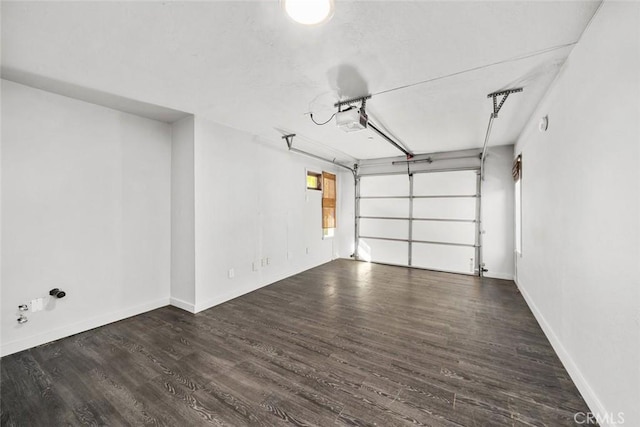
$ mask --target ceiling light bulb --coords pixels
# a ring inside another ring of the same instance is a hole
[[[334,2],[333,0],[282,0],[282,3],[287,14],[295,21],[302,24],[309,25],[319,24],[327,21],[333,16]]]

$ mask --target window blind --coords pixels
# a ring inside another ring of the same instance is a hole
[[[512,168],[512,174],[514,181],[518,181],[521,177],[522,169],[522,154],[518,155],[514,161]]]
[[[322,228],[327,229],[336,228],[336,177],[333,173],[322,172],[322,189],[323,193],[322,198]]]

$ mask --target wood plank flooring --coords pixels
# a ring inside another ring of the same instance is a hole
[[[195,315],[169,306],[3,358],[1,362],[1,426],[109,425],[228,426],[258,425],[445,426],[575,426],[573,414],[588,409],[512,282],[349,261],[336,260]]]

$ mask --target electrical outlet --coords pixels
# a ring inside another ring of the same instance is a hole
[[[266,258],[262,258],[261,261],[261,265],[262,267],[266,266],[267,262],[266,263]]]
[[[252,262],[252,271],[258,271],[259,267],[258,268],[258,263],[256,262]]]
[[[268,257],[264,260],[266,260],[266,265],[270,265],[270,258]]]
[[[232,268],[228,270],[228,278],[230,279],[234,278],[235,274],[234,269]]]
[[[306,254],[309,254],[310,252],[310,248],[308,247],[306,247]]]

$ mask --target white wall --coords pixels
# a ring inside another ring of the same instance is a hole
[[[170,175],[171,131],[169,125],[2,80],[2,191],[1,354],[5,355],[167,304],[169,300],[170,227]],[[27,312],[29,323],[17,325],[18,305],[35,298],[48,296],[48,291],[56,286],[68,292],[64,299],[50,301],[45,311],[35,313]]]
[[[522,201],[523,205],[522,257],[517,259],[517,281],[531,308],[591,409],[603,415],[624,412],[625,427],[640,425],[640,56],[640,3],[606,1],[570,56],[562,71],[516,145],[516,153],[523,153]],[[549,114],[549,130],[541,134],[537,129],[538,119]],[[600,425],[614,425],[610,421]]]
[[[192,310],[195,305],[195,231],[194,154],[194,117],[191,116],[172,123],[171,179],[171,303],[186,310]]]
[[[199,311],[299,272],[329,261],[335,257],[336,238],[323,239],[321,224],[321,192],[306,190],[306,169],[336,173],[335,166],[286,151],[286,144],[277,145],[243,132],[196,117],[195,126],[195,252],[196,302],[194,311]],[[230,269],[234,269],[234,278],[228,278]],[[253,271],[252,263],[257,265],[257,271]]]
[[[513,145],[488,147],[485,165],[485,174],[482,192],[482,224],[484,232],[483,237],[483,260],[487,269],[486,276],[491,277],[512,280],[514,275],[514,184],[511,171],[513,159]],[[499,118],[494,125],[499,126]]]

